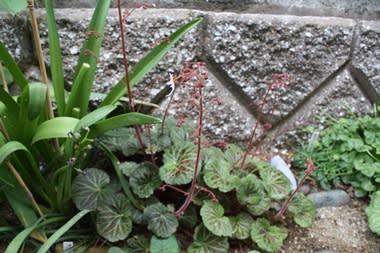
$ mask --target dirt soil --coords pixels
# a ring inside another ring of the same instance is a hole
[[[364,211],[367,205],[366,201],[356,200],[351,200],[349,204],[338,207],[325,207],[317,209],[317,215],[313,226],[308,229],[304,229],[297,227],[290,231],[283,250],[284,253],[312,253],[321,250],[327,250],[336,251],[342,253],[380,253],[380,236],[377,236],[369,230],[366,216]]]

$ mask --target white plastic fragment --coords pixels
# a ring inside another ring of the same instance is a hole
[[[295,190],[297,186],[297,183],[294,175],[291,171],[286,163],[280,156],[276,155],[277,156],[272,157],[270,163],[273,167],[282,172],[289,180],[291,184],[292,190]]]

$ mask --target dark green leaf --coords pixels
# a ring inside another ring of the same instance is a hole
[[[125,196],[121,194],[107,196],[107,204],[101,205],[99,207],[96,219],[96,225],[98,233],[109,241],[113,242],[125,239],[131,233],[132,227],[131,212],[129,208],[130,205]]]
[[[150,253],[178,253],[180,252],[180,248],[176,239],[175,236],[171,236],[168,238],[164,239],[160,239],[155,236],[152,236],[150,244]]]
[[[193,243],[188,247],[188,253],[227,253],[229,248],[229,246],[228,241],[226,237],[220,237],[216,236],[213,234],[207,229],[202,225],[200,225],[195,228],[194,239]]]
[[[148,229],[156,235],[160,237],[165,238],[170,236],[176,231],[179,224],[177,219],[174,215],[173,212],[169,211],[167,207],[160,203],[150,205],[144,209],[144,218],[148,223]]]
[[[203,178],[205,182],[210,188],[214,189],[218,189],[222,192],[228,192],[232,190],[239,185],[239,178],[235,175],[231,175],[230,171],[231,171],[232,167],[227,161],[223,160],[214,160],[212,163],[210,162],[204,167]]]
[[[147,198],[152,195],[157,188],[161,185],[161,181],[156,168],[152,165],[148,163],[143,163],[138,166],[138,168],[134,169],[132,173],[130,175],[129,181],[132,188],[133,192],[141,198]]]
[[[8,51],[4,44],[0,41],[0,58],[3,62],[5,66],[9,71],[11,73],[14,80],[17,85],[23,90],[24,88],[28,83],[25,77],[20,69]]]
[[[143,235],[135,235],[132,237],[127,239],[128,246],[131,252],[134,253],[143,253],[141,252],[148,253],[149,251],[150,243],[148,239]]]
[[[87,209],[96,210],[100,205],[104,203],[106,199],[114,194],[110,187],[110,179],[107,173],[101,170],[93,168],[88,168],[81,173],[74,179],[72,187],[72,194],[73,200],[75,204],[79,210]]]

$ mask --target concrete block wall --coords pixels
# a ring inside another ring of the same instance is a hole
[[[272,145],[272,138],[284,148],[290,148],[300,137],[296,130],[311,123],[317,128],[324,127],[324,116],[341,117],[347,114],[347,110],[363,114],[371,112],[371,105],[379,99],[380,89],[380,20],[376,15],[378,9],[372,8],[362,20],[350,12],[343,17],[325,16],[276,15],[265,13],[216,12],[187,9],[155,9],[137,10],[127,19],[127,35],[131,66],[135,63],[155,45],[182,24],[195,17],[204,16],[202,24],[185,36],[155,69],[138,85],[141,99],[158,101],[164,106],[167,101],[167,97],[157,96],[168,81],[168,70],[177,70],[185,62],[199,59],[206,62],[210,78],[205,89],[206,99],[210,101],[217,96],[223,100],[223,106],[210,103],[206,106],[205,133],[213,138],[242,143],[246,142],[257,117],[261,99],[272,79],[273,74],[290,74],[293,78],[289,85],[280,89],[271,129],[268,133],[267,145]],[[83,41],[86,35],[86,28],[93,11],[93,9],[56,9],[56,16],[60,34],[68,86]],[[119,48],[120,44],[116,10],[110,9],[103,48],[99,58],[99,69],[94,85],[94,92],[108,92],[111,86],[117,82],[122,75],[122,58]],[[12,17],[0,14],[0,40],[4,42],[24,69],[35,63],[30,55],[32,51],[29,31],[25,16]],[[47,28],[43,10],[38,12],[43,48],[48,56]],[[171,107],[170,111],[174,116],[178,113]],[[164,2],[187,2],[185,1],[159,1]],[[264,109],[265,114],[269,114],[269,109]],[[208,4],[219,2],[209,0]],[[374,20],[364,20],[371,16]]]

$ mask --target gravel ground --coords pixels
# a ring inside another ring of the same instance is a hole
[[[338,207],[325,207],[317,209],[317,215],[313,226],[308,229],[304,229],[296,227],[290,232],[285,244],[283,252],[290,253],[313,253],[322,250],[327,250],[332,252],[347,253],[380,253],[380,237],[370,232],[368,228],[367,221],[364,211],[367,205],[366,201],[352,200],[349,204]]]

